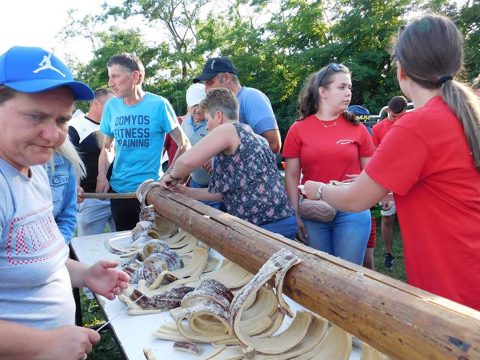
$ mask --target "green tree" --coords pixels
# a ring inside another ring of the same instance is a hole
[[[168,66],[165,70],[170,71],[170,77],[180,76],[183,81],[190,75],[188,70],[192,68],[192,61],[197,60],[192,52],[196,42],[196,31],[195,24],[198,20],[201,9],[208,1],[202,0],[124,0],[122,6],[117,6],[107,7],[103,18],[107,19],[111,16],[115,17],[130,18],[134,17],[146,20],[149,27],[153,30],[157,30],[159,34],[166,34],[166,40],[162,41],[163,48],[168,51],[162,61]],[[176,65],[180,64],[180,68]]]
[[[456,18],[457,22],[465,37],[465,65],[466,73],[465,80],[471,81],[480,74],[480,0],[469,0],[461,8]]]

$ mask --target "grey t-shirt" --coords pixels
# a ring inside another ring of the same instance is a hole
[[[181,125],[187,137],[192,145],[194,145],[203,138],[208,135],[208,132],[206,124],[206,119],[202,124],[195,126],[193,123],[192,116],[191,114],[188,118],[183,121]],[[194,171],[191,174],[192,179],[196,182],[204,186],[208,185],[210,180],[210,176],[203,168],[199,168]]]
[[[0,319],[19,323],[36,328],[49,329],[74,323],[75,306],[72,294],[70,278],[66,265],[69,251],[55,222],[52,212],[52,199],[47,175],[42,166],[34,166],[30,168],[31,176],[27,177],[2,159],[0,159],[0,308]]]

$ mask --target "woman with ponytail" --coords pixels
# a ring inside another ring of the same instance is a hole
[[[411,22],[400,33],[394,48],[398,82],[403,93],[413,101],[415,110],[406,114],[393,125],[365,169],[352,185],[348,187],[327,185],[316,182],[307,182],[304,189],[308,197],[322,199],[339,209],[357,211],[369,208],[392,191],[397,205],[398,217],[403,237],[407,280],[410,284],[476,309],[480,310],[480,104],[470,87],[455,80],[463,65],[463,37],[452,21],[445,17],[437,15],[425,15]]]

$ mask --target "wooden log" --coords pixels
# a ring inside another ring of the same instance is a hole
[[[147,195],[147,204],[153,204],[156,211],[162,216],[176,224],[219,252],[225,257],[255,274],[271,255],[282,248],[289,249],[301,258],[302,262],[290,270],[285,279],[284,292],[292,299],[305,307],[329,320],[394,359],[480,359],[480,312],[416,288],[391,278],[276,235],[232,216],[209,207],[187,197],[154,187]]]
[[[136,193],[134,192],[131,192],[127,193],[84,193],[84,197],[85,199],[89,198],[104,199],[135,199],[136,197]]]

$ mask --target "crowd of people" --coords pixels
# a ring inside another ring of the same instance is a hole
[[[385,250],[384,266],[391,270],[395,261],[392,248],[394,215],[399,217],[408,283],[480,311],[480,286],[475,276],[480,268],[480,75],[470,87],[455,80],[463,65],[463,37],[451,20],[440,15],[424,15],[412,21],[399,32],[394,48],[397,81],[404,96],[393,96],[386,108],[387,117],[371,127],[363,124],[369,113],[363,106],[352,106],[352,73],[344,64],[330,63],[308,77],[298,100],[299,116],[289,129],[283,144],[269,97],[257,89],[241,86],[236,68],[228,57],[209,58],[186,92],[187,114],[179,119],[166,98],[143,90],[146,69],[136,55],[124,53],[115,55],[108,61],[108,87],[93,91],[87,84],[74,80],[69,69],[55,55],[40,48],[15,47],[0,56],[0,233],[0,336],[0,357],[15,359],[33,358],[33,354],[48,359],[84,359],[100,337],[95,331],[74,325],[75,306],[71,288],[85,287],[112,300],[127,286],[129,278],[114,262],[102,261],[89,267],[69,258],[69,243],[77,227],[79,236],[102,233],[107,225],[111,231],[131,230],[138,221],[140,206],[136,199],[83,199],[83,193],[131,193],[146,179],[159,180],[164,189],[179,192],[275,233],[360,265],[373,268],[376,227],[369,209],[376,204],[382,205],[381,233]],[[72,117],[75,100],[90,100],[89,111]],[[276,161],[280,152],[285,161],[285,179],[281,177]],[[166,170],[162,166],[162,153],[168,153],[169,161]],[[407,112],[407,98],[412,100],[415,109]]]

